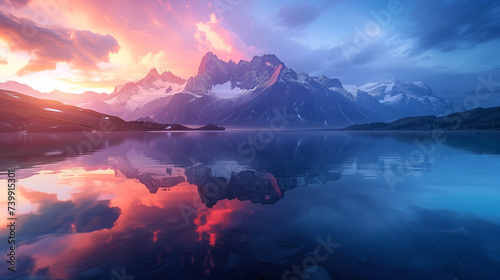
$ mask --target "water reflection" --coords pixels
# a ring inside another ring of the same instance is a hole
[[[124,268],[127,274],[142,279],[281,279],[284,272],[303,262],[318,245],[317,238],[329,236],[340,245],[329,258],[317,263],[322,269],[302,271],[313,278],[326,271],[333,280],[347,275],[355,279],[496,279],[500,272],[500,232],[498,200],[499,135],[490,133],[477,138],[465,133],[454,134],[415,164],[407,164],[413,152],[418,149],[414,139],[429,139],[429,134],[402,133],[286,132],[276,134],[273,141],[256,150],[257,158],[251,159],[237,148],[257,136],[256,132],[226,132],[222,133],[144,133],[110,134],[82,155],[71,153],[87,136],[79,134],[47,135],[43,134],[11,135],[2,138],[2,167],[17,166],[19,182],[19,225],[18,270],[14,277],[5,271],[0,272],[1,279],[28,276],[51,279],[111,279]],[[300,274],[290,274],[287,279],[300,278]],[[403,178],[391,185],[394,176]]]

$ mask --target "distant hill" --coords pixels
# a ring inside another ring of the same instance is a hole
[[[431,116],[413,117],[403,118],[390,123],[376,122],[367,124],[355,125],[344,128],[347,130],[431,130],[435,129],[448,130],[500,130],[500,107],[493,107],[491,108],[478,108],[441,117]]]
[[[127,122],[120,118],[90,110],[80,108],[75,106],[67,105],[57,101],[40,99],[32,97],[12,91],[0,90],[0,132],[20,132],[49,131],[53,132],[64,131],[97,131],[102,130],[125,131],[158,131],[195,130],[178,124],[161,124],[152,122],[136,121]],[[213,125],[208,125],[196,130],[224,130],[224,128]]]
[[[345,86],[346,90],[357,97],[361,94],[366,94],[372,97],[381,104],[388,107],[405,113],[399,117],[406,117],[432,115],[442,116],[444,112],[453,108],[453,103],[435,95],[430,87],[421,82],[403,82],[393,79],[388,81],[373,83],[368,83],[359,87],[351,86]]]

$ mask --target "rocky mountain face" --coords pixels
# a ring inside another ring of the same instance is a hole
[[[255,56],[251,61],[225,62],[209,51],[202,59],[196,76],[190,78],[186,81],[169,72],[160,73],[154,68],[143,79],[117,86],[111,94],[88,92],[79,96],[57,92],[41,93],[21,84],[0,83],[0,88],[12,89],[24,92],[29,95],[50,99],[120,117],[125,120],[146,119],[161,123],[180,123],[190,125],[199,125],[209,123],[238,127],[266,127],[277,126],[289,128],[300,127],[316,128],[327,127],[339,128],[351,125],[376,121],[389,122],[403,117],[427,115],[441,115],[452,107],[452,103],[435,95],[430,88],[421,82],[402,82],[394,80],[357,86],[344,86],[340,80],[322,75],[318,77],[312,77],[304,73],[297,73],[288,67],[274,55]]]

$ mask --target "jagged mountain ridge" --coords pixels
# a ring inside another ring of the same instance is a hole
[[[276,110],[289,116],[286,124],[291,127],[302,126],[323,126],[355,123],[374,118],[377,114],[359,106],[354,102],[348,99],[349,93],[340,87],[335,90],[330,90],[329,85],[341,86],[340,81],[333,79],[315,78],[303,73],[299,74],[288,68],[274,55],[255,56],[251,61],[241,61],[237,64],[231,61],[227,62],[220,60],[213,53],[209,52],[204,56],[197,75],[189,79],[183,92],[172,97],[169,103],[158,110],[152,117],[156,121],[173,120],[188,124],[195,124],[206,121],[236,126],[253,126],[266,127],[276,114]],[[221,88],[233,93],[220,92]]]

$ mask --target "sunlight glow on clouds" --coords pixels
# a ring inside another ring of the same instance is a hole
[[[208,23],[204,23],[200,22],[196,24],[197,30],[194,36],[199,42],[198,48],[202,51],[207,51],[211,49],[221,50],[230,53],[232,50],[232,46],[227,42],[228,32],[222,28],[217,26],[220,24],[220,20],[217,20],[215,13],[210,14],[210,20]]]
[[[0,82],[13,80],[27,84],[38,90],[49,91],[55,89],[74,92],[91,90],[111,92],[116,85],[142,78],[152,67],[161,72],[170,71],[184,79],[196,74],[201,59],[208,50],[224,60],[250,60],[254,55],[274,54],[295,71],[340,78],[346,84],[359,84],[395,78],[407,81],[423,80],[437,92],[462,92],[466,89],[474,90],[478,75],[488,72],[500,74],[500,58],[496,55],[500,41],[500,6],[496,0],[470,1],[440,1],[423,0],[417,2],[409,0],[278,0],[274,1],[254,0],[191,0],[187,1],[167,0],[50,0],[0,0]],[[401,9],[401,13],[391,14],[390,24],[381,29],[381,35],[362,48],[347,62],[341,50],[345,38],[356,35],[356,28],[364,30],[367,24],[376,20],[372,14],[386,11],[392,3]],[[26,36],[23,26],[36,26],[36,33]]]
[[[186,78],[196,73],[200,60],[207,51],[214,51],[221,59],[238,61],[251,58],[255,49],[247,46],[235,32],[216,15],[216,7],[205,1],[188,1],[188,8],[186,2],[161,0],[127,1],[113,0],[105,1],[89,0],[59,1],[60,6],[52,7],[51,13],[45,13],[44,0],[33,0],[20,3],[12,1],[0,4],[0,45],[5,44],[5,50],[0,49],[0,55],[9,65],[1,69],[0,82],[11,80],[26,83],[36,89],[43,91],[57,90],[76,92],[91,90],[111,92],[116,85],[141,78],[152,68],[157,68],[160,72],[171,71],[177,75]],[[24,25],[32,27],[34,36],[27,36],[23,30]],[[69,68],[73,76],[69,76],[59,71]],[[54,76],[59,77],[46,83],[40,82]],[[48,14],[47,18],[38,16]]]
[[[221,22],[222,21],[218,19],[214,11],[210,16],[210,19],[208,23],[199,22],[195,25],[197,29],[193,36],[197,41],[197,48],[203,53],[210,51],[212,51],[217,54],[222,58],[227,60],[231,59],[237,62],[242,59],[247,58],[246,53],[250,53],[252,49],[245,46],[244,44],[237,34],[232,31],[229,27]]]
[[[112,36],[93,33],[89,31],[81,30],[74,30],[63,28],[45,28],[27,19],[5,14],[0,11],[0,38],[8,44],[10,51],[15,53],[22,52],[30,54],[30,61],[16,72],[20,76],[32,72],[37,72],[56,69],[56,63],[63,62],[72,64],[75,68],[84,69],[88,68],[92,69],[97,67],[97,61],[108,61],[108,54],[119,50],[119,46],[116,40]]]

